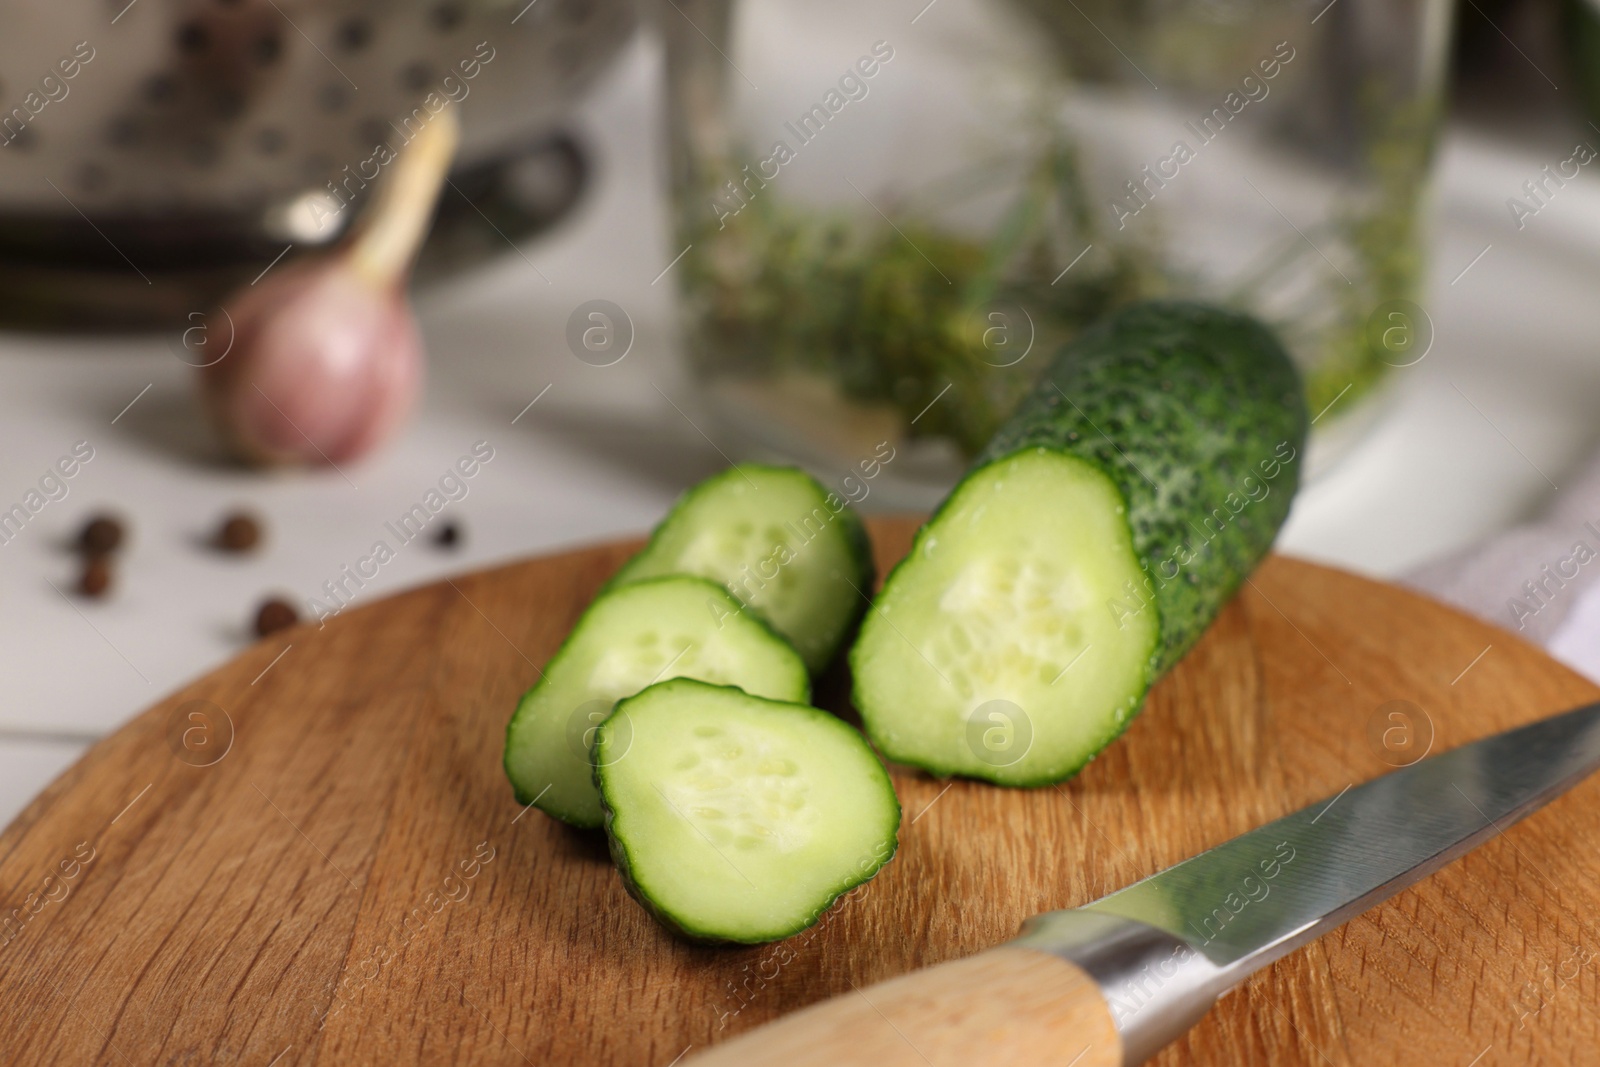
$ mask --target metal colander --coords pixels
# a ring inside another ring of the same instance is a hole
[[[292,244],[303,249],[335,238],[360,209],[339,204],[377,171],[376,146],[403,147],[409,115],[445,100],[462,111],[463,139],[456,172],[458,191],[485,197],[459,216],[527,230],[502,200],[522,196],[523,222],[555,214],[573,199],[583,168],[572,141],[559,135],[566,106],[626,40],[637,22],[632,0],[100,0],[79,4],[0,0],[0,293],[0,311],[49,324],[64,308],[92,306],[114,319],[162,320],[192,305],[197,289],[211,291]],[[543,180],[510,174],[518,167],[548,171]],[[320,192],[324,200],[308,228],[306,208]],[[526,203],[541,187],[551,203]]]

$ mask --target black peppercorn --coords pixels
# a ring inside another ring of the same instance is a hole
[[[86,561],[79,583],[79,591],[85,596],[93,598],[103,597],[108,591],[111,583],[112,575],[109,557],[105,555],[91,555]]]
[[[255,620],[255,630],[258,636],[265,636],[294,625],[299,621],[298,613],[292,605],[280,598],[269,598],[260,605]]]
[[[244,512],[234,512],[225,517],[214,538],[214,545],[225,551],[239,553],[251,551],[258,545],[261,539],[261,523],[253,516]]]
[[[109,554],[120,546],[124,537],[123,525],[114,517],[104,514],[98,514],[91,517],[81,530],[77,540],[78,547],[88,555],[101,556]]]

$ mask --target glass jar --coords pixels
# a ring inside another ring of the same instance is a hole
[[[1312,413],[1333,405],[1332,422],[1378,382],[1386,367],[1414,360],[1431,331],[1415,301],[1422,272],[1420,220],[1442,95],[1451,5],[1445,0],[1023,0],[668,0],[658,13],[667,44],[673,199],[686,356],[719,429],[745,453],[776,453],[828,471],[846,471],[893,450],[884,481],[894,504],[926,505],[944,492],[1064,341],[1114,307],[1149,297],[1197,298],[1248,309],[1275,327],[1304,371]]]

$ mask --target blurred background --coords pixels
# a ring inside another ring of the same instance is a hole
[[[108,0],[74,8],[0,0],[0,820],[8,819],[91,743],[178,685],[261,639],[295,655],[284,621],[317,619],[465,568],[647,530],[685,485],[738,458],[787,459],[835,478],[888,441],[895,455],[859,505],[868,512],[931,506],[1059,344],[1113,306],[1155,295],[1195,296],[1249,308],[1277,327],[1303,369],[1315,425],[1309,477],[1279,548],[1361,573],[1444,589],[1485,541],[1558,512],[1569,526],[1600,519],[1600,500],[1562,494],[1587,484],[1600,370],[1592,355],[1600,319],[1600,6],[1581,0],[899,0],[869,5],[820,0]],[[1526,575],[1486,576],[1456,600],[1498,605]]]

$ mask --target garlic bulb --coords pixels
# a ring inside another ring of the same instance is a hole
[[[249,461],[271,464],[335,464],[365,455],[398,429],[417,400],[424,376],[424,354],[419,330],[405,291],[411,266],[424,237],[460,137],[454,110],[447,106],[399,151],[355,233],[326,256],[275,272],[223,302],[234,324],[234,345],[226,357],[201,370],[202,391],[213,417],[235,450]]]

